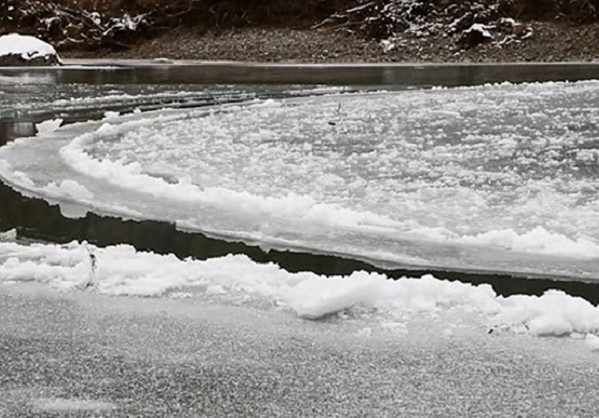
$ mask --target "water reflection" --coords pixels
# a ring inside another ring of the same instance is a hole
[[[31,122],[0,122],[0,146],[4,145],[8,142],[20,137],[32,136],[36,134],[35,123]]]
[[[85,66],[77,65],[48,68],[0,68],[0,84],[34,83],[45,84],[71,84],[75,83],[96,84],[138,84],[142,83],[167,84],[211,84],[215,83],[242,84],[254,83],[263,84],[385,85],[408,86],[453,86],[503,82],[513,82],[570,81],[596,79],[599,71],[599,65],[595,63],[471,64],[447,64],[443,65],[429,64],[376,64],[372,65],[352,64],[319,65],[249,64],[186,62],[170,64],[160,64],[149,62],[140,62],[133,65],[129,62],[115,63],[84,61]]]

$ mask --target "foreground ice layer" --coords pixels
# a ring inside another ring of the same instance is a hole
[[[179,228],[196,230],[230,239],[241,239],[268,247],[308,249],[312,251],[343,254],[388,263],[599,279],[599,208],[598,185],[599,83],[595,82],[481,86],[467,88],[361,94],[335,94],[322,97],[254,101],[250,104],[199,109],[149,112],[60,128],[36,138],[18,140],[0,150],[0,177],[22,191],[60,203],[65,209],[74,203],[99,212],[176,222]]]
[[[439,280],[429,275],[421,279],[404,278],[395,281],[376,273],[357,272],[345,277],[328,278],[311,273],[289,273],[272,264],[258,264],[243,256],[230,256],[202,261],[190,259],[181,260],[172,255],[161,255],[137,251],[131,246],[123,245],[100,248],[84,243],[73,242],[65,245],[45,244],[22,244],[14,240],[14,233],[0,234],[0,283],[31,281],[48,284],[63,289],[86,289],[112,295],[194,297],[218,303],[239,304],[267,309],[291,310],[301,317],[315,319],[343,311],[366,317],[375,317],[385,323],[399,325],[408,317],[415,315],[468,312],[471,317],[483,317],[490,327],[543,336],[585,335],[590,345],[599,331],[599,309],[583,299],[571,296],[559,291],[548,291],[542,297],[519,295],[507,297],[497,296],[489,285],[474,285]]]

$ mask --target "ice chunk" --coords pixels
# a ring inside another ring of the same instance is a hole
[[[0,232],[0,241],[12,241],[16,240],[17,236],[17,231],[16,229],[12,229],[4,232]]]
[[[37,131],[39,135],[56,131],[61,125],[63,121],[63,119],[57,118],[58,119],[47,120],[36,124],[35,126]]]
[[[73,180],[67,179],[63,181],[58,185],[55,183],[51,183],[45,186],[43,190],[47,192],[56,197],[67,197],[75,199],[79,201],[91,201],[95,195],[88,190],[84,186]]]
[[[599,338],[597,335],[591,334],[587,334],[585,337],[585,343],[589,350],[594,351],[599,351]]]

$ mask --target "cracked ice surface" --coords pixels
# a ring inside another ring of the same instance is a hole
[[[179,226],[278,247],[302,248],[394,262],[456,268],[493,270],[599,278],[599,201],[597,194],[599,147],[599,83],[595,82],[483,86],[471,88],[365,94],[344,94],[306,99],[258,100],[251,105],[214,107],[207,110],[157,112],[64,128],[43,140],[21,140],[0,151],[0,172],[5,179],[35,194],[57,199],[66,198],[100,210],[178,222]],[[37,154],[41,161],[31,163]]]

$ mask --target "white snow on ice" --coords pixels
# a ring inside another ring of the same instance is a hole
[[[43,41],[32,36],[16,34],[11,34],[0,36],[0,56],[11,55],[20,55],[23,60],[31,60],[37,58],[57,55],[56,51],[53,46]]]
[[[376,317],[386,324],[411,315],[432,314],[457,310],[481,317],[493,328],[544,336],[587,335],[586,344],[594,350],[598,345],[593,335],[599,333],[599,308],[580,298],[570,296],[560,291],[550,290],[540,297],[520,295],[505,297],[497,296],[489,285],[475,285],[439,280],[429,275],[421,279],[403,278],[395,281],[376,273],[356,272],[348,276],[328,278],[311,273],[289,273],[272,264],[259,264],[240,254],[200,261],[192,259],[181,260],[173,256],[136,251],[132,246],[122,245],[100,248],[84,243],[73,242],[65,245],[47,244],[24,244],[0,237],[0,282],[9,283],[29,281],[44,283],[62,289],[86,288],[103,294],[153,297],[184,294],[218,303],[229,303],[260,307],[264,309],[283,309],[291,311],[303,318],[316,319],[342,311],[353,311],[356,315]]]

